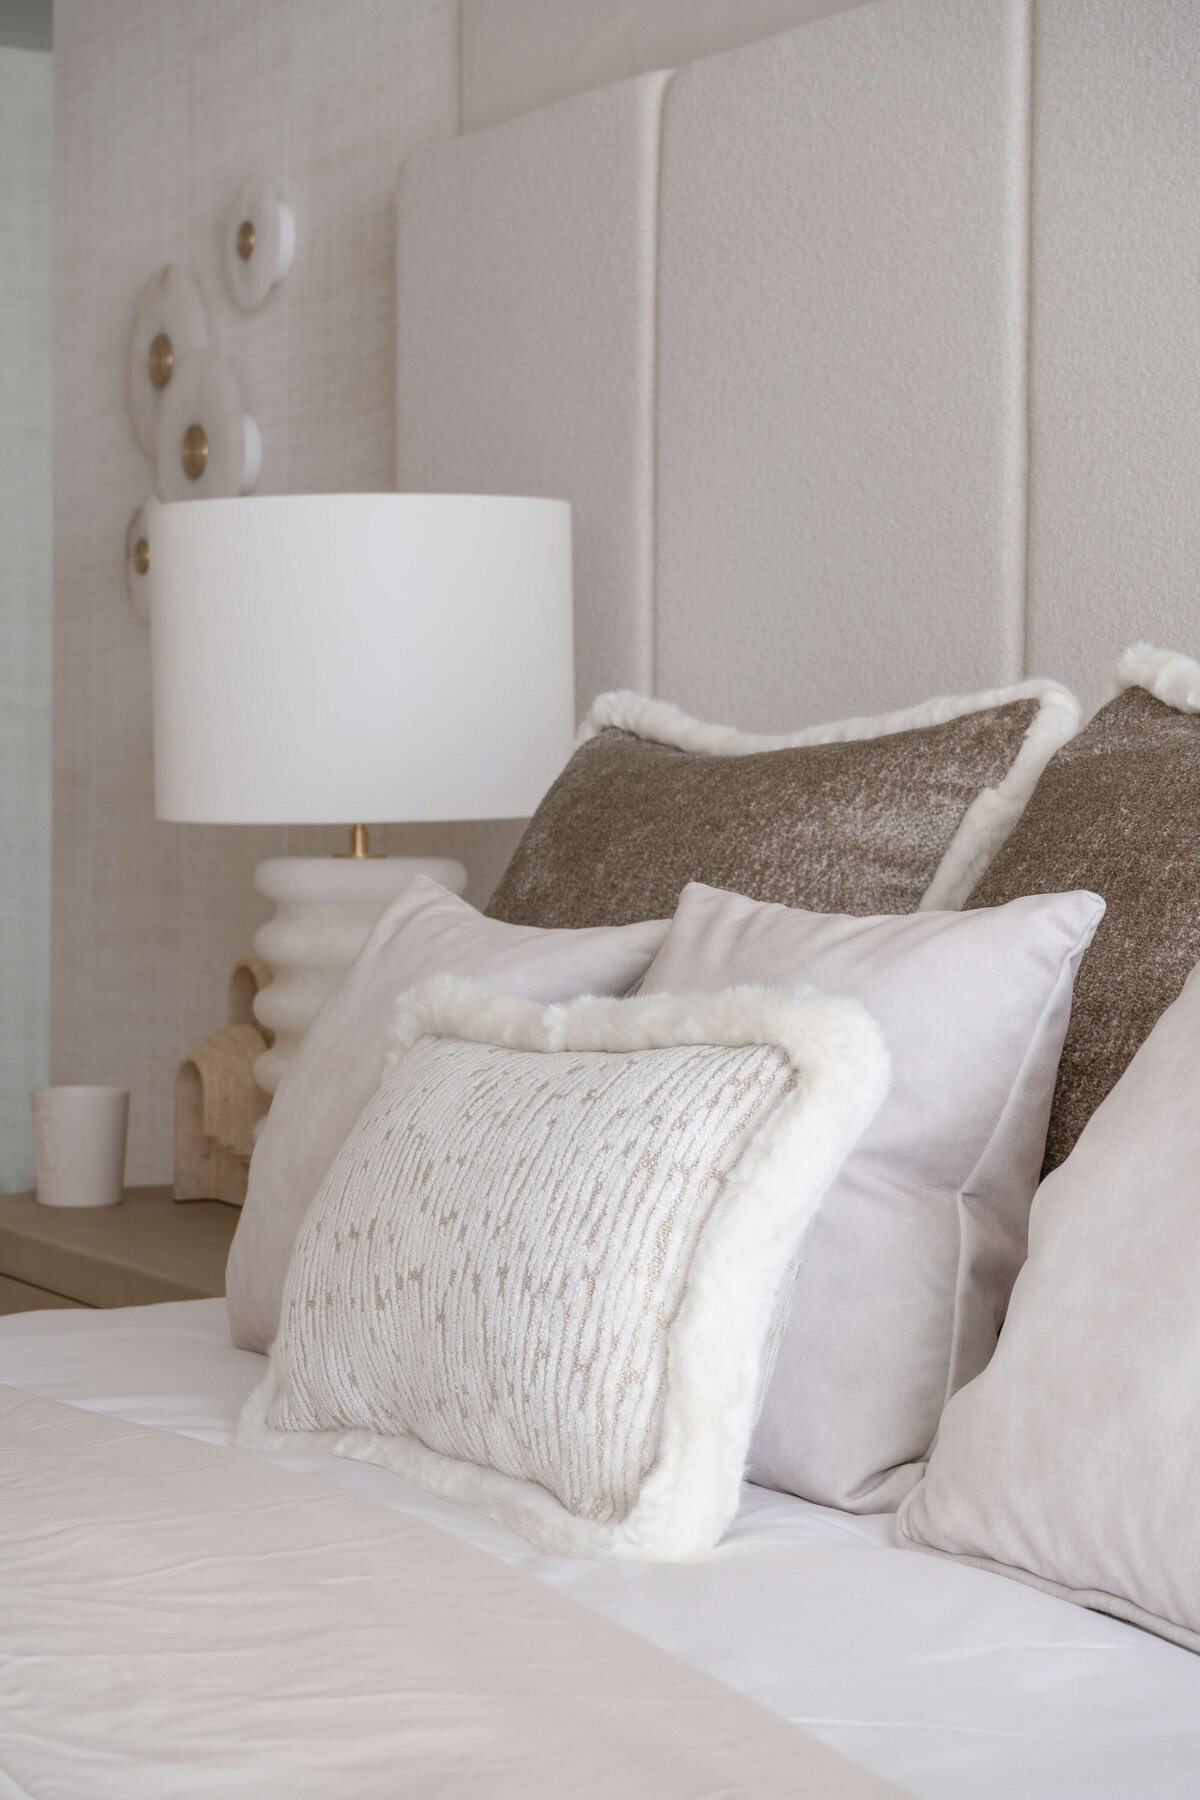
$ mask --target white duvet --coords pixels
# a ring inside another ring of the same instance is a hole
[[[275,1458],[437,1524],[516,1564],[746,1693],[925,1800],[1196,1800],[1200,1793],[1200,1659],[1135,1629],[992,1575],[892,1547],[889,1518],[859,1519],[747,1486],[736,1524],[716,1554],[701,1564],[649,1566],[547,1559],[489,1521],[419,1494],[387,1471],[328,1457]],[[0,1382],[106,1414],[228,1445],[242,1400],[261,1375],[263,1359],[230,1346],[222,1300],[107,1312],[43,1312],[0,1319]]]

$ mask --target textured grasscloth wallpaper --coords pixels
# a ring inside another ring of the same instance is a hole
[[[254,865],[263,855],[340,848],[331,832],[167,826],[153,821],[148,640],[124,599],[123,544],[126,522],[151,486],[151,468],[134,441],[125,406],[124,361],[133,307],[143,279],[168,258],[185,264],[202,287],[214,345],[235,371],[265,439],[260,493],[389,488],[394,485],[394,191],[398,164],[411,144],[458,130],[461,103],[468,123],[487,121],[664,61],[682,60],[844,7],[846,0],[715,0],[463,0],[419,0],[59,0],[55,8],[56,287],[53,973],[51,1031],[53,1080],[126,1082],[134,1091],[129,1179],[140,1182],[170,1178],[174,1066],[191,1045],[222,1020],[225,975],[265,911],[250,885]],[[293,273],[258,313],[240,314],[224,292],[219,233],[231,194],[253,170],[279,176],[296,210],[300,243]],[[460,855],[471,871],[470,897],[486,899],[517,833],[504,823],[381,833],[379,847]]]
[[[222,1020],[226,972],[266,909],[251,887],[252,868],[263,855],[336,846],[340,833],[159,825],[153,818],[148,636],[124,600],[123,541],[126,522],[153,479],[128,423],[124,390],[125,353],[135,299],[145,277],[168,258],[186,264],[202,289],[215,346],[236,372],[264,438],[260,493],[394,487],[394,189],[398,164],[410,144],[458,128],[458,18],[451,0],[292,0],[286,5],[241,4],[241,0],[61,0],[56,10],[56,325],[55,790],[52,1035],[55,1080],[127,1082],[134,1090],[129,1178],[166,1180],[172,1164],[172,1078],[185,1049]],[[239,313],[225,291],[220,252],[222,217],[242,178],[258,169],[280,177],[297,213],[300,247],[291,277],[256,314]],[[423,832],[420,842],[440,849],[461,832]]]
[[[28,1089],[46,1080],[51,817],[50,744],[51,385],[53,352],[51,308],[52,234],[51,177],[52,95],[51,57],[44,51],[0,46],[0,692],[0,1190],[26,1187],[33,1173]]]

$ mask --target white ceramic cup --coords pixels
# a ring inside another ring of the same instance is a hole
[[[130,1092],[127,1088],[92,1086],[63,1086],[38,1089],[32,1092],[37,1199],[45,1205],[63,1207],[96,1207],[118,1204],[122,1198]]]

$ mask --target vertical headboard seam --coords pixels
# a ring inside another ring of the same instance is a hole
[[[663,158],[663,126],[667,93],[674,71],[667,71],[663,74],[657,98],[657,131],[654,167],[654,197],[651,217],[653,238],[649,251],[652,271],[651,348],[652,366],[649,393],[650,418],[648,426],[650,453],[650,516],[647,543],[649,558],[647,589],[649,596],[649,641],[646,656],[646,694],[658,695],[658,541],[659,519],[659,361],[661,282],[659,278],[662,228]]]
[[[1013,244],[1009,265],[1019,289],[1012,312],[1024,339],[1014,360],[1019,394],[1013,397],[1019,423],[1010,440],[1023,465],[1015,473],[1015,485],[1019,493],[1020,517],[1014,524],[1014,581],[1018,591],[1017,640],[1013,647],[1011,678],[1018,681],[1030,675],[1031,646],[1030,601],[1030,568],[1032,488],[1032,342],[1033,288],[1034,10],[1038,0],[1026,0],[1022,9],[1023,31],[1016,48],[1022,62],[1020,90],[1024,103],[1023,116],[1015,122],[1020,135],[1018,160],[1013,174],[1020,187],[1010,212],[1019,241]]]
[[[648,603],[645,640],[639,660],[643,675],[640,684],[647,695],[657,695],[658,655],[658,531],[659,451],[658,432],[659,398],[658,370],[660,285],[659,277],[662,215],[663,126],[666,96],[674,71],[657,72],[655,135],[651,196],[643,218],[648,240],[644,248],[650,270],[649,375],[645,390],[648,416],[645,423],[648,458],[649,491],[645,498],[648,509],[644,542],[647,564],[644,575]]]

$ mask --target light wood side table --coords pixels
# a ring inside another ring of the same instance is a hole
[[[175,1202],[171,1187],[128,1188],[120,1206],[97,1208],[55,1208],[39,1205],[34,1194],[0,1195],[0,1314],[47,1308],[78,1307],[109,1308],[224,1295],[227,1254],[241,1209],[212,1200]]]

